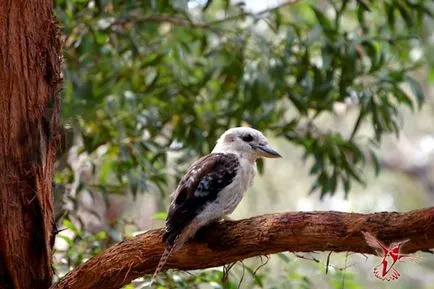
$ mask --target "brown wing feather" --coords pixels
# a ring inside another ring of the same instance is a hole
[[[189,169],[186,174],[181,180],[177,188],[172,196],[172,200],[169,209],[168,216],[166,220],[166,231],[163,237],[163,241],[172,244],[181,231],[201,212],[207,203],[215,200],[222,189],[231,183],[237,172],[239,164],[238,157],[234,154],[213,153],[206,156],[195,162]]]

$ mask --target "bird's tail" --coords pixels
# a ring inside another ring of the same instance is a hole
[[[165,250],[162,255],[152,277],[150,285],[152,285],[155,281],[157,276],[161,271],[166,264],[169,257],[175,247],[174,245],[169,245]]]

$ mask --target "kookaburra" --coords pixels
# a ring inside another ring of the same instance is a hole
[[[167,245],[152,278],[152,283],[166,263],[169,256],[173,251],[180,249],[187,240],[194,236],[198,229],[206,225],[219,220],[232,213],[243,197],[246,191],[252,184],[256,171],[256,160],[261,157],[272,158],[278,158],[282,156],[269,146],[266,138],[260,131],[245,127],[236,127],[225,131],[218,140],[212,152],[193,163],[179,183],[171,198],[171,203],[169,208],[163,240]]]

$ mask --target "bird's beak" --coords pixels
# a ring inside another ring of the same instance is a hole
[[[252,147],[257,151],[258,155],[263,157],[270,158],[282,158],[282,156],[275,150],[268,145],[256,144],[251,144]]]

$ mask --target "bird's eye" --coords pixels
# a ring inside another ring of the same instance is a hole
[[[253,136],[250,134],[246,134],[248,135],[245,135],[241,137],[243,141],[247,142],[251,142],[253,140]]]

